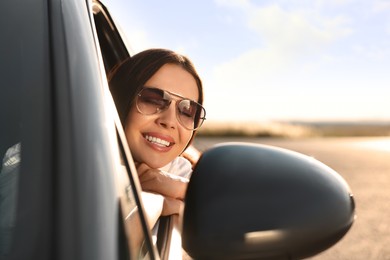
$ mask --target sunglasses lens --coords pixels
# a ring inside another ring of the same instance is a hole
[[[203,122],[205,114],[205,111],[203,107],[199,104],[191,100],[187,100],[185,99],[180,101],[177,105],[178,109],[178,118],[181,123],[188,129],[195,129],[199,127],[200,127]]]
[[[139,112],[145,115],[150,115],[154,114],[159,113],[167,109],[171,103],[172,98],[171,95],[174,95],[160,89],[152,88],[148,88],[144,87],[138,95],[136,101],[136,106]],[[200,127],[204,121],[205,115],[205,109],[199,104],[191,100],[187,99],[182,99],[177,101],[176,100],[177,108],[177,118],[180,123],[186,128],[190,130],[194,130]]]
[[[147,115],[151,115],[159,112],[165,109],[170,104],[170,100],[164,99],[164,91],[157,89],[145,88],[139,93],[136,104],[139,111],[143,114]]]

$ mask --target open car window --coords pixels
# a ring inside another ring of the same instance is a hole
[[[154,259],[158,258],[152,242],[144,211],[142,207],[141,190],[131,156],[127,146],[122,126],[118,117],[116,117],[116,125],[121,163],[118,170],[117,179],[117,188],[120,201],[121,217],[120,221],[123,225],[122,241],[124,240],[123,248],[128,250],[130,259]],[[106,75],[118,64],[127,59],[130,55],[107,9],[99,1],[93,1],[92,8],[95,27],[99,46]]]
[[[94,20],[106,73],[109,74],[111,70],[130,56],[130,53],[123,40],[120,33],[110,15],[108,11],[100,2],[94,1],[93,8]],[[163,259],[167,259],[173,256],[181,256],[181,244],[180,231],[178,230],[179,222],[178,218],[171,216],[160,218],[158,226],[158,233],[153,239],[153,245],[157,248],[159,256]],[[133,216],[128,214],[128,210],[124,211],[126,232],[131,232],[127,235],[130,237],[132,232],[139,229],[139,223],[134,219],[132,217],[138,218],[140,216]],[[131,155],[126,155],[125,148],[128,145],[123,145],[126,140],[124,137],[122,143],[123,153],[123,161],[125,166],[128,161],[125,159],[131,157]],[[130,242],[130,247],[136,248],[139,246],[137,242]],[[129,174],[132,173],[129,165],[127,165]],[[119,122],[118,125],[118,130],[122,130]],[[143,198],[150,200],[149,195]],[[138,39],[131,39],[135,41]],[[133,173],[136,172],[134,168]]]
[[[122,213],[122,219],[124,226],[124,233],[131,259],[158,259],[159,257],[155,241],[153,243],[143,206],[141,195],[141,190],[136,172],[123,130],[119,117],[117,117],[116,124],[118,136],[118,142],[121,152],[121,176],[122,180],[119,181],[120,201]],[[130,57],[130,53],[125,45],[119,32],[106,7],[97,1],[94,1],[92,8],[95,27],[105,71],[107,76],[119,63]]]

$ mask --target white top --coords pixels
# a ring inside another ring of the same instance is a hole
[[[160,169],[160,170],[165,172],[165,173],[178,178],[183,178],[187,180],[188,181],[192,173],[192,166],[190,162],[186,159],[183,157],[176,157],[173,161],[168,164]],[[157,221],[157,222],[151,230],[153,243],[156,244],[159,221]]]
[[[173,161],[159,169],[172,175],[174,175],[179,176],[185,178],[186,178],[188,181],[192,173],[192,166],[190,162],[186,159],[185,158],[180,156],[181,157],[176,157]]]

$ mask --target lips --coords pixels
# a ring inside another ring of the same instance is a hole
[[[145,133],[144,137],[147,141],[153,144],[163,147],[169,147],[175,143],[173,142],[171,142],[165,139],[150,135],[146,134]]]

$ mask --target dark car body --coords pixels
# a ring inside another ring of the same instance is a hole
[[[130,183],[132,160],[126,160],[127,164],[123,165],[123,158],[131,158],[121,142],[122,133],[120,123],[116,120],[114,106],[108,90],[104,64],[94,21],[94,15],[101,6],[90,1],[38,1],[3,1],[0,6],[5,13],[2,17],[1,66],[2,73],[1,118],[4,124],[1,130],[1,149],[2,155],[15,144],[21,143],[21,161],[16,184],[12,189],[16,194],[12,209],[3,209],[15,212],[12,219],[2,227],[2,242],[8,235],[10,242],[2,253],[12,259],[117,259],[129,254],[122,221],[122,208],[140,206],[136,196],[139,188],[136,183]],[[152,249],[149,235],[145,226],[145,234],[151,256],[155,253]],[[125,178],[119,176],[121,170],[127,173]]]
[[[31,1],[5,0],[0,3],[0,9],[3,13],[0,17],[1,34],[0,49],[1,92],[0,99],[0,157],[3,161],[0,176],[0,259],[105,259],[174,259],[181,250],[180,235],[178,243],[173,218],[162,219],[157,243],[153,242],[145,216],[138,177],[107,83],[107,73],[117,64],[131,55],[107,9],[99,1],[79,0],[35,0]],[[343,236],[352,224],[353,210],[347,205],[348,216],[343,220],[342,233],[327,246],[311,253],[316,253],[330,246]],[[137,222],[128,221],[129,214],[136,212]],[[340,186],[343,192],[340,196],[348,195],[348,190]],[[194,220],[188,217],[184,222],[184,226]],[[201,187],[190,186],[191,190],[195,192]],[[206,168],[209,163],[204,162],[199,169]],[[187,246],[189,252],[198,250]],[[260,168],[254,164],[252,169]]]

